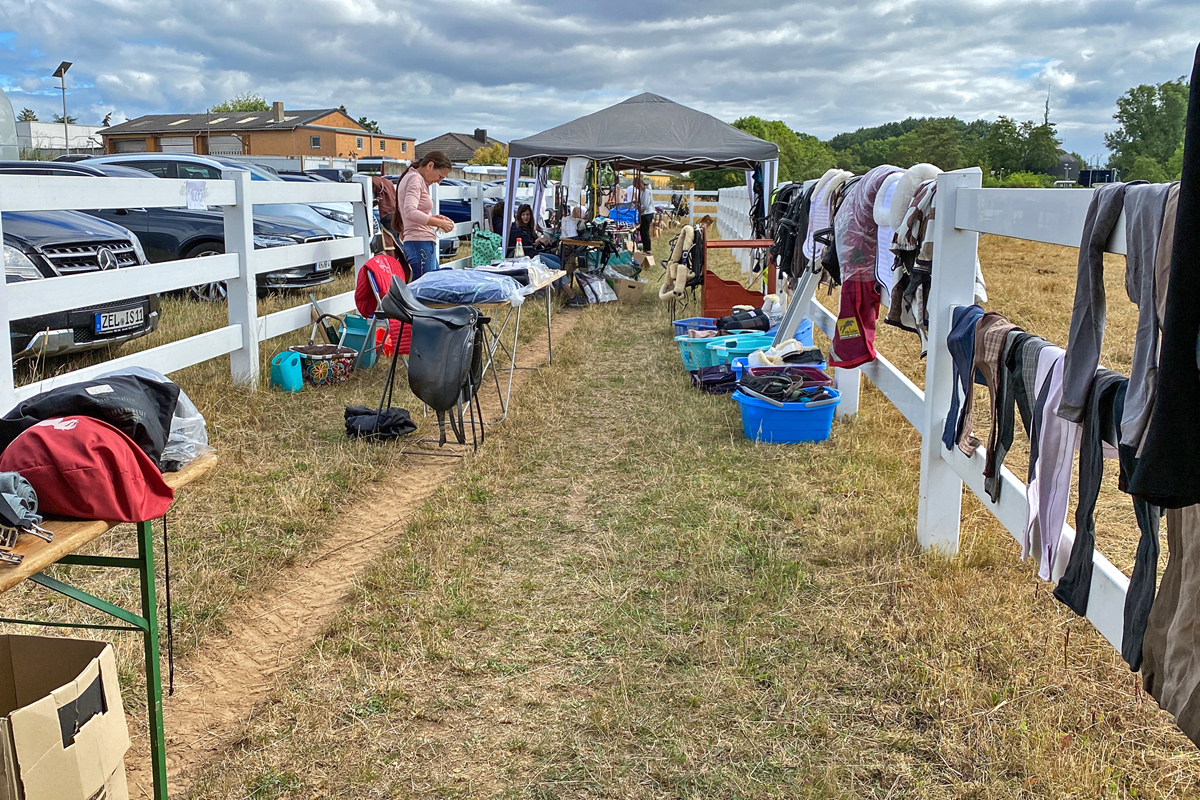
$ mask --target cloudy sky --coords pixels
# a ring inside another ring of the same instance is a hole
[[[766,3],[749,0],[608,0],[601,2],[545,2],[541,0],[386,0],[190,0],[0,0],[0,81],[17,111],[28,105],[46,120],[61,107],[57,81],[49,76],[62,59],[75,62],[68,76],[68,109],[83,122],[96,123],[110,111],[115,121],[148,113],[196,112],[246,90],[295,109],[346,105],[353,115],[378,119],[385,131],[423,139],[445,132],[486,128],[499,139],[525,136],[647,90],[726,119],[755,114],[825,138],[842,131],[913,116],[1041,119],[1046,92],[1066,148],[1090,157],[1104,154],[1102,133],[1111,129],[1115,99],[1133,84],[1162,82],[1189,73],[1200,32],[1200,0],[896,0]]]

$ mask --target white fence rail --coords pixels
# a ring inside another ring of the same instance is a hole
[[[678,193],[686,202],[689,210],[688,223],[694,225],[696,220],[706,215],[716,217],[718,209],[718,192],[713,190],[676,190],[669,189],[665,190],[651,190],[652,197],[655,205],[670,205],[672,197]]]
[[[974,276],[978,236],[982,232],[1029,240],[1078,247],[1092,192],[1033,189],[983,189],[978,168],[939,175],[936,202],[934,269],[929,302],[930,328],[924,392],[883,356],[855,370],[837,370],[837,385],[843,392],[842,412],[857,413],[859,376],[866,375],[922,436],[917,535],[920,545],[954,555],[959,545],[962,491],[964,483],[1019,543],[1023,540],[1027,506],[1024,483],[1002,466],[1000,500],[993,503],[984,490],[983,465],[986,454],[983,446],[969,459],[958,448],[946,449],[940,439],[951,400],[953,362],[945,344],[954,308],[974,303]],[[1125,597],[1129,581],[1098,549],[1093,556],[1093,576],[1087,618],[1116,649],[1121,647]],[[746,188],[722,189],[718,229],[724,238],[750,238]],[[832,338],[837,315],[814,299],[808,312],[815,325]],[[1125,253],[1124,225],[1121,221],[1108,245],[1108,253]],[[1066,525],[1060,548],[1070,550],[1075,531]]]
[[[311,325],[308,303],[260,317],[257,313],[256,275],[320,261],[354,257],[356,271],[370,256],[371,228],[368,223],[373,200],[369,175],[357,175],[353,184],[252,181],[248,172],[231,169],[218,181],[204,181],[204,204],[223,209],[226,254],[222,255],[0,285],[1,359],[11,367],[0,370],[0,412],[35,394],[127,366],[142,365],[168,374],[217,357],[230,356],[232,380],[239,385],[254,387],[259,383],[259,345],[264,341]],[[14,386],[10,324],[14,320],[178,290],[201,284],[223,282],[228,286],[228,324],[214,330],[19,387]],[[0,212],[120,208],[187,207],[187,180],[64,176],[0,176]],[[253,248],[252,206],[256,204],[350,202],[354,208],[354,236],[257,250]],[[504,187],[466,186],[432,186],[435,214],[444,200],[466,200],[470,206],[470,218],[439,238],[463,237],[484,220],[484,200],[502,198]],[[325,311],[338,314],[354,309],[353,292],[346,292],[320,301]],[[469,257],[443,262],[441,267],[469,267]]]

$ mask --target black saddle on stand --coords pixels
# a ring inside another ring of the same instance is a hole
[[[482,441],[482,413],[477,394],[482,375],[484,345],[483,328],[487,320],[473,306],[455,306],[448,308],[431,308],[418,301],[403,281],[393,280],[387,293],[382,297],[377,314],[411,326],[412,332],[408,366],[409,386],[415,396],[436,412],[440,430],[439,445],[445,445],[447,418],[458,444],[466,444],[466,416],[470,416],[473,446]],[[390,372],[380,404],[381,412],[386,400],[389,409],[398,352],[394,353]],[[477,411],[479,439],[475,438]]]

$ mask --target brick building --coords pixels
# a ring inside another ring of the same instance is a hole
[[[414,138],[369,132],[339,109],[285,110],[282,103],[274,103],[271,111],[157,115],[148,115],[107,128],[102,132],[105,153],[160,152],[190,153],[229,156],[271,156],[357,158],[385,156],[410,161],[416,148]]]

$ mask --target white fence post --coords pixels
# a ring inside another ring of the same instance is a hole
[[[689,224],[694,226],[695,222],[695,189],[693,188],[689,190]]]
[[[440,214],[439,184],[435,183],[428,186],[432,204],[430,215],[435,216]],[[434,255],[434,260],[435,268],[440,267],[440,241],[444,234],[440,229],[435,228]]]
[[[255,266],[253,255],[254,242],[251,176],[247,170],[227,170],[222,173],[223,179],[233,180],[235,189],[235,205],[224,207],[225,248],[227,253],[238,253],[240,274],[227,282],[228,318],[230,325],[241,325],[242,347],[230,354],[231,375],[234,383],[256,390],[259,379],[259,336]]]
[[[370,217],[374,203],[371,175],[357,172],[351,179],[362,187],[363,198],[361,203],[357,202],[353,203],[354,235],[362,238],[364,245],[363,253],[354,257],[355,271],[356,276],[361,268],[372,256],[370,247],[373,237]]]
[[[942,455],[942,425],[950,406],[953,387],[953,362],[946,345],[954,306],[966,306],[974,303],[974,281],[978,233],[955,228],[956,197],[959,189],[980,188],[982,181],[981,169],[972,168],[939,175],[935,199],[934,268],[927,310],[929,317],[929,337],[925,373],[925,387],[917,529],[918,542],[924,549],[935,548],[947,555],[958,553],[963,481]],[[973,381],[969,381],[968,391],[973,391]]]
[[[482,229],[484,204],[483,206],[483,182],[476,182],[471,185],[472,190],[470,199],[471,205],[471,221],[473,227],[477,225]]]
[[[858,414],[862,374],[859,368],[844,369],[839,367],[835,367],[834,374],[835,387],[841,395],[841,399],[835,411],[835,416],[839,418],[853,417]]]

